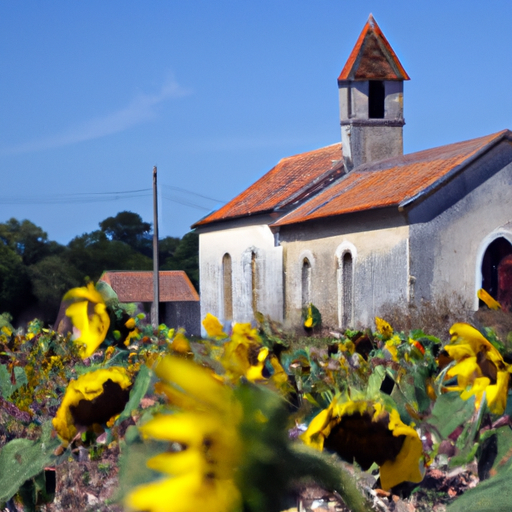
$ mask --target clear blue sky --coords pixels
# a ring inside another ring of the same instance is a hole
[[[512,128],[512,56],[510,52],[512,1],[429,1],[267,0],[63,1],[6,1],[0,2],[0,223],[12,217],[30,220],[44,229],[51,239],[65,244],[75,236],[98,229],[98,222],[123,210],[132,210],[152,223],[152,166],[158,165],[160,189],[160,236],[183,236],[191,224],[244,189],[284,157],[340,141],[337,78],[371,11],[412,79],[405,86],[405,151],[411,152]]]

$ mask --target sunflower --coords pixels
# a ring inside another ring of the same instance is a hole
[[[221,362],[226,369],[226,373],[232,382],[236,382],[242,375],[252,382],[265,379],[263,372],[265,367],[265,363],[269,354],[269,349],[263,346],[261,339],[256,328],[252,328],[250,323],[236,323],[233,327],[231,340],[224,343],[224,351],[221,357]]]
[[[382,489],[388,490],[404,481],[419,482],[423,479],[420,466],[423,451],[421,441],[416,431],[402,422],[396,409],[385,407],[381,402],[362,400],[343,400],[339,396],[331,402],[328,408],[321,411],[311,422],[307,430],[301,437],[304,443],[320,450],[325,449],[335,452],[344,460],[358,463],[364,471],[369,469],[373,463],[378,464]]]
[[[227,338],[227,334],[223,331],[223,327],[219,320],[213,315],[208,312],[202,323],[207,333],[210,338],[219,339]]]
[[[110,320],[103,297],[95,288],[93,283],[89,283],[86,287],[81,287],[75,288],[66,293],[63,300],[75,300],[66,310],[66,315],[70,317],[73,324],[80,334],[74,341],[79,346],[79,355],[84,359],[92,355],[105,338],[110,325]]]
[[[149,459],[148,467],[164,475],[160,480],[137,487],[126,497],[125,504],[129,510],[140,510],[150,512],[194,512],[198,510],[207,510],[213,512],[227,512],[237,508],[241,501],[240,492],[235,482],[235,473],[241,456],[242,444],[238,430],[242,414],[240,404],[234,399],[233,390],[218,381],[210,371],[191,362],[177,357],[169,356],[159,362],[155,370],[161,381],[159,389],[165,392],[171,403],[179,407],[181,411],[170,414],[159,414],[140,428],[143,437],[169,442],[172,449]]]
[[[81,375],[78,379],[70,381],[60,406],[52,422],[57,433],[66,447],[72,441],[82,427],[88,428],[95,425],[103,425],[122,412],[129,398],[129,392],[132,384],[129,375],[123,367],[112,367],[94,371]]]
[[[389,323],[383,319],[378,317],[375,317],[376,328],[378,332],[382,335],[383,339],[386,340],[390,339],[393,335],[393,329]]]
[[[463,400],[475,395],[475,404],[478,409],[485,393],[488,406],[490,411],[495,414],[503,414],[506,407],[510,368],[504,361],[500,353],[477,329],[466,323],[455,323],[450,330],[451,342],[443,348],[455,363],[446,373],[447,379],[456,377],[457,385],[446,385],[444,390],[460,392]]]
[[[175,335],[171,342],[169,343],[169,347],[172,352],[181,354],[185,355],[191,353],[192,350],[189,341],[182,330],[179,330]]]

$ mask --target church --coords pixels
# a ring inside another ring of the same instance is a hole
[[[499,300],[508,301],[509,292],[504,276],[512,262],[512,131],[504,130],[478,138],[403,155],[404,99],[404,82],[410,78],[371,14],[338,78],[341,142],[283,159],[265,175],[228,203],[194,224],[200,238],[200,270],[201,318],[209,312],[225,322],[251,322],[257,311],[291,328],[301,325],[303,308],[312,302],[319,310],[324,325],[334,328],[370,327],[385,306],[413,304],[423,300],[432,301],[453,294],[478,309],[477,289],[483,288]]]

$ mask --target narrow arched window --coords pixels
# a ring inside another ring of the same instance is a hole
[[[223,318],[226,320],[232,320],[233,316],[233,303],[232,280],[232,263],[231,256],[227,253],[223,256],[222,265],[222,287],[223,297]]]
[[[341,268],[342,277],[341,275],[342,295],[342,326],[345,328],[351,326],[352,322],[353,298],[353,260],[350,252],[345,252],[342,257]]]
[[[312,270],[311,265],[308,259],[304,258],[302,265],[301,286],[302,284],[302,307],[307,307],[312,302],[311,297],[311,278]]]
[[[251,256],[251,301],[253,316],[258,312],[258,273],[256,253],[252,251]]]

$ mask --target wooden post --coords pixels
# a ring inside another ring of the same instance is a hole
[[[153,302],[151,312],[151,321],[154,330],[158,329],[159,323],[159,300],[160,296],[159,291],[159,268],[158,245],[158,216],[157,193],[157,168],[155,165],[153,168],[153,216],[154,220],[153,227]]]

